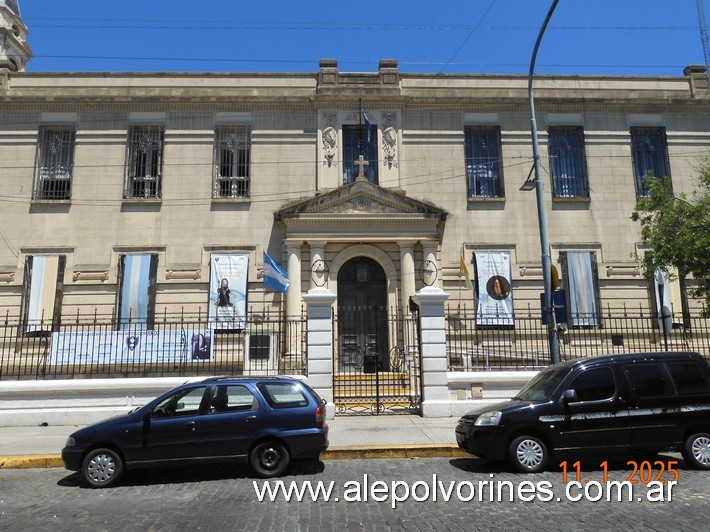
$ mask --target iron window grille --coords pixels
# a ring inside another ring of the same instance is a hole
[[[248,126],[221,126],[215,129],[214,175],[213,198],[250,198],[250,167],[251,131]]]
[[[126,163],[126,178],[124,190],[124,198],[130,199],[151,198],[161,198],[161,186],[164,140],[164,126],[130,126],[128,130],[127,158]]]
[[[365,129],[365,125],[344,125],[342,130],[343,138],[343,184],[353,183],[359,174],[359,167],[355,163],[362,152],[364,160],[368,162],[363,171],[366,178],[372,183],[379,184],[378,171],[377,124],[370,124],[369,138],[371,142],[368,142],[368,135]]]
[[[632,127],[630,131],[631,136],[633,160],[637,197],[647,197],[650,192],[645,178],[666,179],[667,186],[671,186],[671,176],[667,144],[666,130],[662,127]]]
[[[465,133],[466,169],[468,198],[482,198],[503,197],[504,193],[503,186],[503,173],[501,157],[501,143],[500,128],[496,126],[465,126]]]
[[[33,199],[42,200],[63,200],[71,198],[72,177],[74,161],[75,127],[53,127],[40,127],[38,135],[35,186],[33,193]]]
[[[584,134],[582,127],[575,126],[551,127],[548,131],[548,146],[550,161],[550,167],[553,183],[554,196],[560,198],[573,198],[578,197],[585,198],[589,197],[589,189]]]

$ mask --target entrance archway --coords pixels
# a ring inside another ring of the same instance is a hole
[[[338,285],[338,353],[339,369],[346,371],[362,371],[366,373],[389,370],[388,353],[387,279],[383,269],[375,260],[365,257],[356,257],[346,262],[339,270],[337,279]]]

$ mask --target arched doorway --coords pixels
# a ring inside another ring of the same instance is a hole
[[[346,262],[338,272],[338,364],[340,371],[361,371],[367,373],[389,370],[388,355],[387,283],[385,272],[377,262],[367,257],[357,257]]]

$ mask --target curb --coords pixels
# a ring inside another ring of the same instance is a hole
[[[456,444],[420,444],[418,445],[371,446],[345,447],[332,447],[321,454],[320,460],[373,459],[396,458],[467,457],[473,456],[462,450]],[[26,455],[24,456],[0,456],[0,470],[6,469],[60,468],[64,466],[61,455]]]

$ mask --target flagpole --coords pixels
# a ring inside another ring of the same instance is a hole
[[[359,156],[364,156],[363,145],[363,129],[362,118],[363,114],[362,101],[362,97],[359,100]]]

